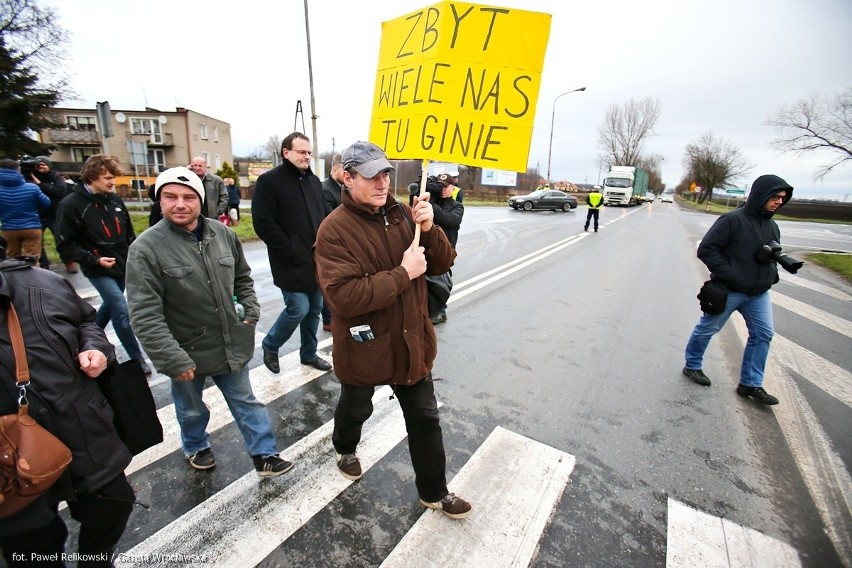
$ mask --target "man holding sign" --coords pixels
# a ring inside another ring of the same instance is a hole
[[[317,280],[334,313],[333,325],[335,373],[341,383],[341,393],[335,413],[332,441],[336,451],[338,469],[345,478],[358,481],[363,473],[356,452],[363,424],[373,412],[372,397],[376,386],[391,385],[403,411],[420,504],[441,511],[452,519],[468,517],[472,505],[448,491],[446,483],[446,460],[431,370],[437,351],[437,339],[427,312],[426,276],[447,273],[456,255],[442,229],[433,223],[433,211],[427,196],[415,197],[412,208],[395,200],[388,192],[392,167],[381,147],[361,140],[342,152],[344,189],[341,203],[320,226],[314,250]],[[415,242],[415,223],[421,226],[420,242]]]

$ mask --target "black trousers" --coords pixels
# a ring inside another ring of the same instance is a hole
[[[409,386],[395,386],[395,395],[402,409],[408,436],[409,450],[415,475],[415,482],[419,497],[429,502],[436,502],[448,494],[446,483],[446,460],[437,404],[434,393],[434,383],[430,378]],[[375,388],[352,386],[341,383],[341,393],[335,413],[332,440],[338,454],[353,454],[360,441],[363,423],[372,415],[373,407],[371,399]]]
[[[587,217],[585,223],[584,229],[588,230],[590,223],[591,218],[594,217],[594,231],[598,231],[599,209],[594,209],[589,207],[587,211]]]
[[[125,528],[136,496],[122,473],[93,493],[78,496],[78,500],[67,502],[71,517],[81,523],[78,546],[78,567],[112,567],[111,555]],[[51,567],[64,567],[63,556],[67,527],[58,512],[58,504],[48,504],[46,498],[42,498],[17,515],[31,516],[40,515],[47,519],[47,523],[18,533],[9,527],[4,527],[0,539],[4,559],[9,568],[40,566]],[[26,520],[22,518],[21,526],[27,526]],[[35,562],[32,558],[40,558],[42,562]]]

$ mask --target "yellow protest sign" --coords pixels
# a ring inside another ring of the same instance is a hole
[[[375,87],[369,139],[383,148],[391,159],[426,159],[514,171],[526,171],[544,56],[549,36],[551,16],[547,14],[474,4],[446,1],[383,23],[382,36]]]

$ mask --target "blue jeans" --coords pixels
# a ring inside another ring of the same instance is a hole
[[[92,285],[98,292],[102,299],[102,304],[98,310],[95,321],[97,325],[103,329],[111,320],[117,335],[129,358],[136,359],[141,358],[141,350],[131,326],[128,308],[124,293],[125,284],[114,278],[107,276],[88,277]]]
[[[267,334],[262,341],[262,347],[267,351],[277,353],[281,346],[288,341],[298,325],[300,329],[300,358],[302,362],[312,360],[316,357],[317,345],[317,332],[323,299],[319,290],[308,293],[282,291],[285,307]]]
[[[734,311],[739,311],[745,321],[749,334],[744,351],[740,374],[740,384],[749,387],[759,387],[763,385],[764,370],[774,329],[771,302],[768,291],[754,296],[730,290],[724,312],[717,315],[703,314],[699,322],[693,331],[685,350],[686,368],[693,369],[701,369],[704,353],[712,337],[720,331]]]
[[[211,376],[212,381],[219,388],[244,439],[244,447],[251,456],[265,456],[277,453],[276,444],[269,417],[265,405],[256,399],[253,393],[249,377],[248,367],[244,367],[240,372]],[[172,381],[172,393],[177,419],[180,425],[183,450],[187,457],[210,446],[209,436],[206,430],[210,415],[209,409],[203,401],[202,397],[206,376],[197,376],[189,381]]]

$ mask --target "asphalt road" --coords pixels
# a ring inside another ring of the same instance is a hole
[[[850,421],[852,288],[824,270],[808,265],[793,278],[785,274],[773,291],[777,332],[765,387],[782,400],[777,408],[760,407],[734,394],[743,339],[734,319],[711,344],[703,367],[714,383],[707,389],[682,378],[683,347],[700,314],[695,296],[707,273],[693,251],[714,217],[657,202],[630,209],[604,208],[599,233],[583,233],[584,207],[571,212],[518,212],[503,208],[468,207],[460,234],[448,322],[438,327],[439,355],[435,368],[450,478],[464,478],[459,493],[478,496],[479,517],[439,526],[425,537],[427,551],[463,546],[469,565],[485,565],[470,559],[520,532],[533,544],[528,560],[497,565],[566,566],[686,566],[710,529],[683,541],[675,512],[703,513],[730,530],[741,526],[755,541],[785,547],[805,567],[850,565]],[[189,565],[188,553],[210,554],[196,565],[361,566],[394,565],[395,552],[422,521],[403,435],[370,438],[369,447],[383,446],[363,480],[326,494],[336,478],[330,454],[316,465],[301,447],[331,420],[339,386],[332,373],[309,375],[291,354],[280,377],[267,375],[257,355],[251,363],[255,390],[264,389],[281,448],[298,464],[286,478],[258,484],[225,408],[223,424],[211,434],[219,465],[211,473],[190,470],[175,443],[131,465],[130,480],[150,509],[137,508],[119,547],[126,565],[151,565],[152,552],[184,554],[160,565]],[[555,501],[538,503],[546,515],[538,533],[524,520],[529,488],[535,485],[535,468],[515,480],[516,459],[483,460],[493,433],[507,431],[575,462]],[[783,243],[791,255],[802,249],[852,250],[851,226],[781,222]],[[272,283],[262,243],[245,247],[264,312],[258,330],[266,331],[283,304]],[[167,377],[151,379],[164,421],[171,417]],[[502,503],[519,503],[490,518],[486,514]],[[501,490],[482,490],[497,479],[507,482]],[[291,340],[281,354],[296,352],[299,344]],[[765,554],[761,544],[751,551],[753,561]],[[471,463],[490,463],[487,469],[472,469]],[[452,536],[464,526],[461,545]],[[73,278],[85,295],[85,281]],[[311,499],[322,501],[308,512]]]

